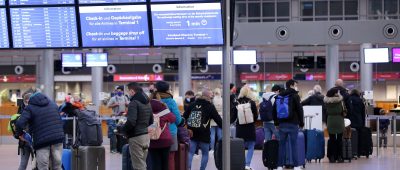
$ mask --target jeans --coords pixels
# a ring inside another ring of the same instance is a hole
[[[246,157],[245,164],[246,166],[250,166],[254,151],[255,143],[255,141],[245,141],[245,147],[249,148],[248,149]]]
[[[272,139],[272,135],[274,134],[276,139],[279,140],[279,135],[278,131],[275,127],[274,123],[267,122],[263,122],[264,131],[265,137],[265,142],[270,140]]]
[[[110,142],[110,151],[112,152],[114,152],[112,151],[117,152],[117,139],[116,134],[112,134],[114,135],[111,135]]]
[[[149,144],[150,146],[150,138],[148,134],[146,134],[144,135],[138,136],[129,138],[129,149],[131,157],[132,165],[134,170],[146,170],[147,168],[146,159],[147,159]]]
[[[210,138],[211,136],[211,141],[210,146],[211,150],[215,150],[214,149],[216,143],[215,136],[217,134],[218,139],[216,140],[218,141],[222,139],[222,129],[217,126],[212,126],[210,129],[211,134]]]
[[[62,170],[61,164],[61,159],[63,148],[63,144],[61,143],[57,144],[55,144],[50,146],[44,147],[37,150],[36,149],[36,154],[37,168],[40,170],[49,170],[49,161],[50,157],[52,159],[51,162],[52,170]]]
[[[163,148],[149,149],[149,154],[151,158],[151,161],[155,163],[152,164],[152,170],[158,170],[169,169],[166,167],[169,167],[169,157],[170,147],[165,147],[167,148]]]
[[[209,143],[200,142],[198,141],[190,140],[189,158],[189,169],[191,169],[192,162],[195,151],[198,145],[200,147],[202,155],[200,170],[205,170],[208,162],[209,152]]]
[[[284,146],[282,147],[279,147],[279,155],[278,166],[281,167],[285,164],[286,156],[286,147],[284,147],[285,146],[288,139],[288,136],[290,136],[290,140],[289,142],[291,146],[292,152],[292,157],[293,163],[295,167],[299,166],[297,148],[297,142],[298,132],[299,130],[298,125],[289,123],[281,123],[279,127],[279,138],[280,136],[279,146]]]
[[[31,154],[31,150],[29,146],[23,146],[20,151],[20,155],[21,157],[19,166],[18,170],[26,170],[27,168],[28,162],[29,164],[29,159]]]

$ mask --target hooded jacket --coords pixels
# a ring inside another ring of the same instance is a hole
[[[33,137],[33,148],[36,150],[45,147],[60,143],[62,143],[64,139],[63,124],[61,117],[58,112],[58,106],[46,96],[41,93],[34,93],[30,98],[27,106],[24,110],[21,116],[16,123],[17,129],[17,134],[23,134],[23,128],[29,123],[29,130]]]
[[[182,120],[181,114],[176,103],[171,94],[163,92],[156,92],[160,94],[161,100],[162,102],[166,104],[170,111],[174,114],[176,118],[175,123],[171,123],[169,128],[170,128],[171,135],[176,136],[177,134],[177,126],[180,125],[180,124]]]
[[[327,129],[330,135],[331,134],[338,134],[343,133],[345,127],[344,124],[344,115],[343,117],[345,107],[343,103],[343,98],[340,94],[339,96],[329,97],[325,96],[324,101],[326,105],[327,111]]]
[[[299,96],[297,91],[291,88],[287,88],[287,89],[283,91],[278,95],[283,96],[290,96],[289,99],[288,108],[289,106],[289,118],[285,119],[278,119],[277,116],[276,103],[274,103],[273,112],[274,122],[276,126],[279,126],[279,124],[284,123],[289,123],[299,125],[300,127],[304,127],[304,113],[303,108],[300,102],[301,101],[300,96]]]
[[[192,111],[195,107],[200,107],[201,109],[201,125],[205,127],[203,128],[194,128],[188,127],[188,129],[192,130],[193,134],[191,140],[203,142],[208,143],[210,143],[210,121],[211,119],[215,121],[218,126],[218,127],[222,128],[222,120],[217,111],[214,105],[210,102],[200,97],[191,105],[190,105],[188,110],[184,113],[183,117],[184,117],[187,121]]]
[[[151,105],[150,106],[149,100],[145,93],[141,92],[139,92],[132,96],[130,101],[131,101],[128,107],[127,117],[127,121],[124,126],[124,130],[129,138],[139,136],[146,134],[148,134],[148,129],[149,125],[153,123],[153,117]]]
[[[168,124],[173,123],[174,123],[176,118],[172,112],[160,117],[160,126],[163,130],[158,140],[151,140],[150,143],[150,149],[159,148],[165,148],[170,146],[174,143],[173,142],[169,128]],[[165,104],[157,100],[152,99],[150,102],[154,116],[165,110],[167,107]]]
[[[360,97],[360,96],[356,94],[352,94],[347,101],[348,106],[347,119],[348,117],[351,121],[351,127],[354,128],[360,128],[365,126],[365,106],[363,101]]]
[[[322,106],[323,123],[324,122],[326,123],[327,116],[326,115],[326,109],[324,101],[324,95],[323,95],[319,92],[317,92],[309,97],[303,101],[301,102],[302,106],[308,106],[306,105],[313,106]]]

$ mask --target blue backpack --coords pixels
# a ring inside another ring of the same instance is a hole
[[[273,119],[273,105],[271,101],[272,98],[276,96],[277,95],[271,95],[269,99],[267,101],[264,97],[263,100],[260,104],[260,108],[259,110],[260,116],[262,121],[266,122],[274,120]]]
[[[275,101],[276,104],[277,116],[278,119],[285,119],[289,118],[289,112],[290,114],[289,107],[289,95],[287,96],[282,96],[278,95]]]

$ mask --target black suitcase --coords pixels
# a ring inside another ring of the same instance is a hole
[[[344,160],[348,160],[350,163],[353,157],[353,155],[352,144],[351,139],[343,139],[342,142],[342,157]]]
[[[230,140],[230,153],[231,165],[230,170],[244,170],[245,168],[245,155],[244,140],[239,138],[234,138]],[[215,165],[216,166],[218,170],[222,170],[222,143],[221,139],[218,143],[214,153]]]
[[[105,150],[104,146],[80,146],[77,148],[72,150],[72,159],[71,164],[72,170],[105,170]]]
[[[276,169],[278,164],[279,150],[279,141],[277,140],[270,140],[266,142],[265,141],[262,153],[262,159],[264,166],[268,168],[269,169]]]
[[[371,129],[367,127],[363,127],[358,130],[359,139],[358,144],[358,157],[362,156],[366,156],[368,159],[370,154],[371,155],[373,151],[372,134]]]
[[[352,128],[351,130],[352,130],[351,138],[351,142],[353,154],[353,158],[356,158],[357,160],[358,154],[358,133],[356,129]]]

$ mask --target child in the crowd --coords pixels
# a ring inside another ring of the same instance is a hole
[[[385,149],[387,146],[387,133],[390,122],[390,120],[388,119],[380,119],[379,122],[379,128],[380,132],[379,141],[379,146],[382,147],[382,145]],[[379,111],[380,115],[385,115],[385,111],[386,110],[382,109]],[[382,144],[383,142],[383,146]]]

